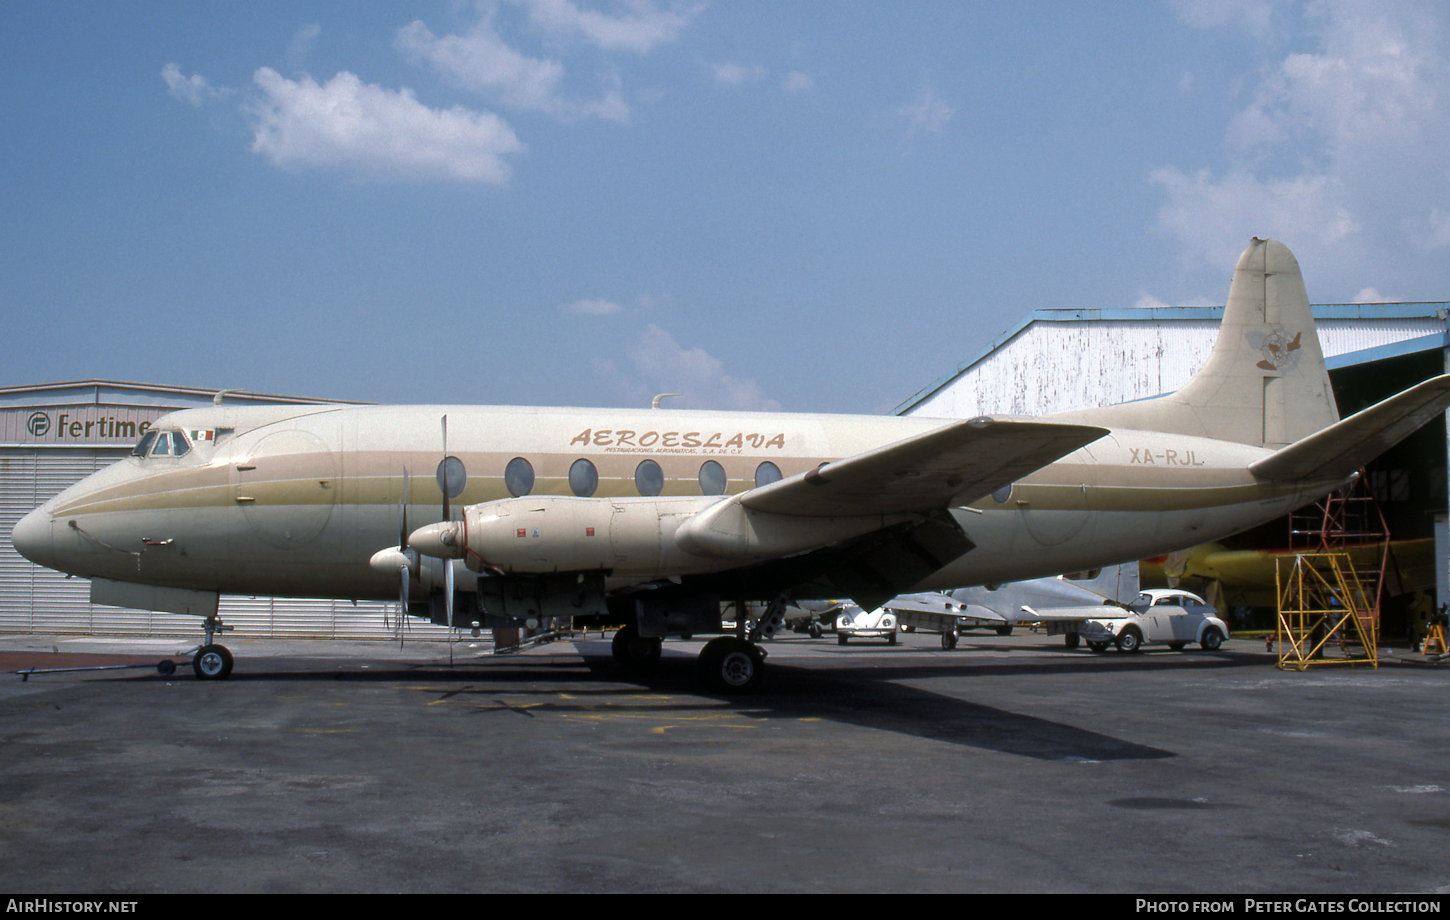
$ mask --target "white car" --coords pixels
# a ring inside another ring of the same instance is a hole
[[[885,638],[890,645],[897,645],[898,617],[888,608],[879,608],[867,611],[853,604],[844,605],[835,622],[839,645],[846,645],[849,638]]]
[[[1125,652],[1137,652],[1144,643],[1167,644],[1170,649],[1181,650],[1191,643],[1196,643],[1206,650],[1218,650],[1229,635],[1228,625],[1217,616],[1218,610],[1190,592],[1174,589],[1148,589],[1139,594],[1122,616],[1087,619],[1077,629],[1078,636],[1095,652],[1105,651],[1110,644]]]

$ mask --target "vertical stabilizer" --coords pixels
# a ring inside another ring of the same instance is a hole
[[[1279,242],[1254,238],[1238,260],[1218,339],[1205,365],[1179,392],[1157,399],[1065,415],[1075,420],[1201,436],[1272,448],[1285,446],[1337,422],[1339,418],[1299,266],[1290,249]]]

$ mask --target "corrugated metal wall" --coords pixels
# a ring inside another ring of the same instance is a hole
[[[200,620],[195,617],[94,605],[89,602],[89,580],[67,577],[31,563],[16,552],[10,542],[11,531],[19,518],[68,486],[125,455],[126,449],[57,449],[12,447],[0,449],[0,632],[25,634],[201,637]],[[396,636],[397,605],[346,601],[222,596],[219,613],[224,623],[235,628],[229,636],[358,639],[384,639]],[[418,639],[447,637],[448,630],[415,620],[407,625],[407,635]]]
[[[1148,398],[1177,390],[1205,362],[1220,329],[1217,320],[1136,321],[1117,319],[1036,320],[908,410],[907,414],[947,418],[963,418],[985,413],[1040,415]],[[1445,332],[1445,321],[1432,317],[1318,319],[1316,323],[1326,357],[1355,353]]]

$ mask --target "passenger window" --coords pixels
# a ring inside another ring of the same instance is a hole
[[[661,494],[664,482],[663,472],[658,463],[647,458],[639,463],[635,472],[635,483],[638,494],[642,496],[657,496]]]
[[[773,462],[765,461],[758,466],[755,473],[755,485],[757,488],[775,482],[780,481],[783,477],[781,471]]]
[[[435,472],[435,480],[440,489],[440,494],[446,490],[447,497],[452,498],[461,495],[466,487],[467,478],[466,467],[458,457],[452,456],[446,456],[439,464]]]
[[[598,483],[598,476],[596,468],[591,461],[582,458],[575,461],[571,466],[568,477],[571,489],[576,496],[583,497],[591,497],[597,489]]]
[[[511,495],[515,497],[527,496],[531,493],[535,483],[535,475],[531,463],[523,458],[517,457],[508,462],[504,474],[505,485]]]
[[[724,469],[718,462],[711,460],[702,464],[699,473],[699,484],[703,495],[720,495],[725,493],[728,482]]]

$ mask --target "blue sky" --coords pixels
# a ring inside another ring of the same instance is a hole
[[[1314,302],[1450,300],[1450,8],[1428,1],[1177,0],[1128,4],[695,0],[512,0],[410,3],[0,3],[5,135],[0,144],[0,292],[5,308],[2,385],[98,378],[384,402],[645,406],[656,392],[683,392],[673,406],[885,413],[1037,308],[1219,304],[1248,237],[1276,237],[1297,253]]]

